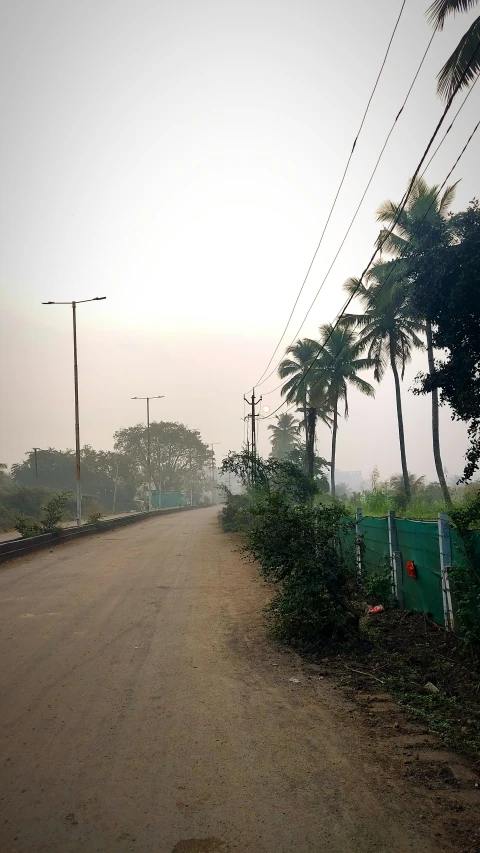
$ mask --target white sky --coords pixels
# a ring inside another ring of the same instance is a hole
[[[2,118],[0,287],[2,292],[0,461],[16,462],[33,446],[74,446],[70,308],[41,306],[41,301],[108,296],[105,302],[78,307],[82,443],[111,449],[115,430],[144,419],[143,404],[129,400],[132,395],[165,394],[165,399],[152,403],[152,417],[182,421],[200,430],[205,441],[219,441],[218,456],[240,447],[243,437],[243,394],[261,375],[281,333],[319,237],[401,4],[400,0],[338,3],[274,0],[227,2],[120,0],[10,0],[4,3],[0,39],[0,105]],[[451,19],[434,43],[347,243],[301,333],[314,336],[319,324],[333,319],[344,300],[342,281],[362,271],[378,232],[374,211],[386,197],[399,201],[443,108],[435,94],[435,76],[474,14]],[[333,257],[432,32],[423,16],[428,2],[408,1],[334,216],[284,343],[290,343]],[[400,469],[393,383],[388,373],[373,402],[351,392],[349,420],[339,432],[338,467],[369,473],[376,463],[384,477]],[[407,390],[426,359],[419,354],[403,385],[409,468],[434,479],[428,400],[414,398]],[[425,177],[432,183],[442,183],[478,118],[480,91],[477,87]],[[480,191],[477,136],[451,179],[462,178],[454,208],[461,209]],[[452,423],[446,410],[441,420],[444,463],[450,473],[461,471],[466,442],[465,426]],[[327,431],[319,429],[319,452],[329,457]],[[266,422],[261,423],[261,450],[266,451]],[[264,399],[273,409],[280,400],[277,392]],[[274,377],[260,389],[266,392],[277,384]]]

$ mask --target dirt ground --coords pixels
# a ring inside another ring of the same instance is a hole
[[[398,710],[387,694],[356,694],[321,664],[308,663],[266,639],[261,609],[270,592],[234,551],[235,539],[220,532],[215,508],[155,519],[62,546],[6,565],[0,573],[1,702],[2,735],[0,845],[1,853],[64,853],[68,851],[147,851],[151,853],[200,853],[204,851],[255,853],[342,853],[480,851],[480,793],[473,770]],[[431,780],[431,763],[444,769]]]

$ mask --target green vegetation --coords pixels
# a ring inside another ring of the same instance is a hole
[[[342,504],[318,502],[318,487],[299,467],[290,461],[266,460],[257,459],[254,466],[250,453],[230,454],[223,462],[222,471],[235,473],[244,485],[245,493],[239,497],[227,492],[227,501],[221,515],[223,530],[245,532],[244,553],[259,562],[261,575],[277,588],[267,611],[271,632],[279,639],[294,646],[312,649],[326,642],[344,642],[357,633],[362,601],[354,557],[343,553],[339,545],[339,535],[342,529],[352,527],[352,522],[345,518],[345,511]]]
[[[88,445],[81,449],[82,501],[84,515],[98,520],[102,515],[112,513],[114,505],[116,513],[138,509],[136,494],[147,481],[147,429],[142,423],[133,427],[115,432],[115,451],[98,451]],[[76,486],[76,471],[75,454],[73,450],[60,451],[50,448],[37,450],[36,467],[34,450],[28,452],[24,461],[13,465],[9,476],[5,465],[0,466],[0,530],[9,530],[21,523],[22,529],[37,532],[42,528],[42,512],[48,501],[59,492],[74,493]],[[189,429],[182,424],[166,422],[154,422],[150,425],[151,443],[152,477],[158,489],[192,493],[194,502],[200,503],[206,480],[206,469],[211,457],[209,448],[202,442],[198,431]],[[75,515],[75,500],[71,496],[62,509],[62,519],[73,519]]]
[[[18,514],[15,519],[15,528],[20,534],[21,538],[27,538],[45,533],[51,533],[60,531],[60,524],[65,518],[71,496],[69,492],[61,492],[52,495],[46,502],[42,508],[42,514],[39,521],[22,513]]]
[[[480,52],[478,48],[480,44],[480,15],[462,37],[454,51],[438,74],[438,93],[445,101],[451,96],[458,84],[460,88],[465,88],[475,81],[480,71]],[[448,15],[466,11],[475,6],[479,0],[434,0],[427,12],[428,17],[433,26],[442,31],[446,19]]]

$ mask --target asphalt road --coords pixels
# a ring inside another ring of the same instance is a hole
[[[392,783],[332,687],[310,672],[293,653],[272,646],[265,638],[261,612],[268,591],[233,549],[232,538],[220,533],[215,508],[159,518],[59,547],[9,564],[0,572],[1,708],[2,731],[0,849],[4,853],[56,853],[106,851],[288,853],[359,853],[441,850],[418,818],[418,804],[399,781]]]

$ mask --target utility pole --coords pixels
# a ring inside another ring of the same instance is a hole
[[[215,466],[215,460],[214,449],[213,451],[214,446],[220,444],[220,442],[213,442],[215,443],[210,443],[211,445],[211,465],[212,487],[212,491],[211,489],[212,497],[212,503],[214,503],[214,486],[215,478],[214,480]]]
[[[71,305],[73,318],[73,338],[74,360],[74,383],[75,405],[75,433],[76,455],[76,494],[77,516],[77,526],[81,526],[82,520],[82,507],[81,474],[80,442],[79,419],[79,405],[78,382],[77,336],[76,323],[76,305],[88,302],[105,300],[107,297],[96,297],[91,299],[68,302],[60,302],[50,301],[41,303],[45,305]]]
[[[151,481],[151,458],[150,435],[150,421],[149,404],[151,399],[160,399],[164,397],[164,395],[157,395],[150,397],[132,397],[131,400],[146,400],[147,406],[147,461],[148,483],[148,508],[150,512],[152,508]],[[159,500],[161,503],[161,493],[159,496]]]
[[[255,474],[257,450],[256,443],[256,406],[263,400],[261,395],[257,401],[255,398],[255,390],[253,387],[252,392],[251,400],[248,400],[244,395],[244,401],[251,406],[251,413],[249,416],[251,419],[251,451],[252,473],[252,483],[255,479]]]
[[[190,449],[189,454],[189,469],[190,491],[190,505],[192,508],[193,504],[193,493],[192,472],[192,452]]]
[[[38,489],[39,483],[38,466],[37,455],[37,451],[41,449],[39,448],[35,447],[33,448],[34,454],[35,478],[36,478],[36,486]]]
[[[113,503],[112,514],[115,514],[117,489],[119,470],[119,461],[117,460],[116,472],[114,488]]]

